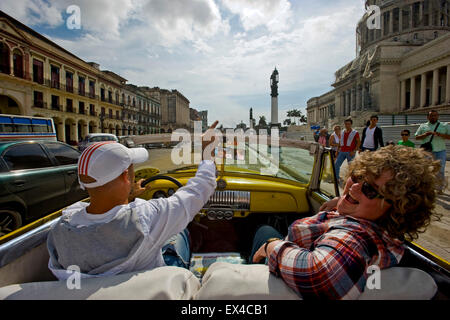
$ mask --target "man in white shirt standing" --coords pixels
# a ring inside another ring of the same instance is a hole
[[[362,152],[367,150],[371,151],[375,151],[380,147],[384,147],[383,139],[382,134],[382,129],[377,126],[378,116],[374,115],[370,119],[370,125],[363,129],[362,139],[361,144],[361,150]]]
[[[59,280],[68,279],[71,273],[66,270],[72,266],[78,266],[82,278],[106,276],[151,269],[167,265],[173,265],[188,268],[190,259],[189,234],[186,227],[209,199],[216,187],[216,168],[212,154],[205,154],[205,148],[210,144],[203,135],[202,140],[203,160],[199,165],[196,176],[169,198],[154,199],[147,201],[136,197],[146,190],[140,186],[142,181],[134,183],[134,171],[133,164],[145,162],[149,153],[143,148],[130,149],[116,142],[104,142],[93,144],[82,153],[78,162],[78,174],[80,186],[87,189],[90,196],[90,203],[78,202],[64,210],[62,216],[49,233],[47,243],[50,258],[48,267]],[[217,125],[217,120],[209,130],[213,130]]]

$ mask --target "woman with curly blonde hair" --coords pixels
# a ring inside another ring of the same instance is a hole
[[[274,229],[269,226],[262,226],[256,233],[250,261],[256,263],[267,257],[270,271],[277,276],[282,277],[285,283],[304,298],[355,299],[363,292],[368,276],[367,267],[375,265],[382,269],[397,265],[402,258],[405,250],[404,241],[413,239],[428,226],[433,216],[438,184],[437,174],[440,167],[439,161],[434,161],[428,153],[420,149],[405,148],[401,146],[388,146],[373,152],[364,152],[351,163],[343,195],[330,201],[325,207],[331,209],[320,212],[314,216],[295,221],[289,228],[288,235],[284,238]]]

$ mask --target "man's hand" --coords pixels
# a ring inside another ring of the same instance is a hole
[[[147,184],[145,188],[144,189],[141,185],[144,180],[145,179],[140,179],[139,181],[135,182],[132,186],[128,200],[130,202],[134,201],[135,199],[136,198],[143,194],[146,190],[150,189],[150,184]]]
[[[215,129],[218,123],[217,119],[201,137],[202,141],[202,154],[203,160],[213,160],[215,156],[215,146],[220,142],[215,140],[214,130]],[[213,147],[211,148],[211,152],[207,152],[209,151],[209,146],[214,143]]]

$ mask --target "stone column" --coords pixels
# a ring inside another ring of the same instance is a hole
[[[421,80],[420,103],[420,107],[425,107],[426,103],[426,94],[427,78],[426,73],[423,73],[421,76]]]
[[[450,65],[447,66],[446,83],[446,100],[449,104],[450,102]]]
[[[400,103],[400,110],[405,110],[406,106],[406,80],[402,80],[401,83]]]
[[[403,28],[403,21],[402,8],[399,8],[399,32],[402,32]]]
[[[362,88],[361,84],[358,85],[358,89],[357,96],[358,94],[358,98],[357,102],[358,100],[357,110],[360,111],[362,110]]]
[[[351,92],[352,94],[352,111],[355,111],[356,109],[356,87],[353,87]]]
[[[411,109],[415,108],[416,106],[416,100],[415,102],[416,94],[416,76],[414,76],[409,80],[411,81],[410,92],[410,105]]]
[[[421,22],[419,26],[424,26],[424,14],[423,10],[424,2],[422,2],[424,1],[420,2],[419,9],[419,19]]]
[[[439,69],[435,69],[433,72],[432,94],[432,96],[431,105],[438,105],[439,103],[439,95],[438,97],[439,89]]]
[[[362,106],[362,110],[366,110],[366,87],[365,82],[362,86],[362,98],[361,102]]]
[[[388,34],[392,34],[393,32],[393,24],[394,16],[394,12],[395,11],[391,10],[389,12],[389,30]]]
[[[413,27],[413,6],[414,8],[413,4],[411,4],[409,10],[410,8],[409,22],[409,26],[411,30]]]
[[[346,97],[345,110],[345,116],[348,116],[349,115],[350,105],[350,93],[348,89],[345,92]]]
[[[60,121],[56,124],[58,129],[57,128],[58,136],[57,138],[59,142],[60,141],[65,142],[65,129],[64,120],[58,120]]]

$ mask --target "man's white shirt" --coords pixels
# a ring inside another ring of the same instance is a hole
[[[71,215],[70,224],[75,227],[89,226],[108,223],[125,210],[133,209],[137,212],[144,235],[144,239],[134,254],[125,261],[101,274],[92,275],[81,273],[81,277],[85,278],[112,275],[142,270],[148,270],[158,267],[165,266],[161,249],[165,242],[172,236],[184,230],[213,194],[216,187],[216,167],[213,161],[205,160],[200,163],[195,177],[191,178],[185,186],[177,190],[175,194],[168,198],[153,199],[148,201],[138,198],[133,202],[126,205],[117,206],[103,214],[90,214],[85,210],[89,203],[78,202],[64,210],[63,216]],[[59,280],[66,280],[70,275],[66,270],[54,267],[50,258],[48,267]]]

